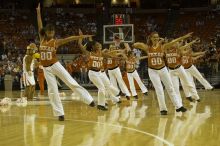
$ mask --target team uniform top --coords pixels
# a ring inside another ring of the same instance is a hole
[[[50,39],[52,40],[48,41],[43,40],[40,44],[40,49],[39,47],[40,55],[40,62],[42,66],[47,67],[52,65],[58,61],[56,53],[56,49],[55,45],[56,41],[55,39]]]
[[[25,59],[28,58],[26,57],[30,55],[25,55],[23,59],[23,72],[25,73],[29,72],[26,70],[26,64]],[[33,73],[34,67],[34,59],[32,59],[32,61],[30,65],[30,69]]]
[[[87,70],[87,66],[88,66],[86,62],[83,60],[82,60],[80,64],[80,70],[84,72],[88,71]]]
[[[117,67],[118,67],[119,63],[119,59],[117,58],[107,58],[107,68],[109,69],[113,69]]]
[[[135,57],[133,57],[126,60],[126,70],[128,73],[131,72],[135,71],[135,67],[136,61]]]
[[[100,71],[100,70],[103,65],[103,57],[101,55],[97,55],[90,53],[89,57],[88,66],[89,69],[95,71]]]
[[[189,52],[185,54],[182,56],[182,64],[185,69],[186,69],[190,68],[193,64],[192,52]]]
[[[156,69],[157,70],[163,68],[165,65],[164,56],[164,52],[162,48],[160,47],[162,46],[159,46],[155,48],[153,47],[149,47],[147,52],[148,54],[148,67],[152,69]]]
[[[181,57],[179,53],[178,54],[178,49],[175,47],[171,48],[166,51],[166,58],[167,66],[171,69],[177,68],[177,67],[181,65]]]
[[[103,62],[100,70],[103,72],[107,69],[107,61],[108,59],[107,58],[103,58]]]

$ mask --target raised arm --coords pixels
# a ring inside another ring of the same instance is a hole
[[[62,45],[66,44],[75,40],[83,39],[84,38],[90,37],[93,35],[82,35],[78,36],[72,36],[62,39],[57,39],[56,42],[56,47],[58,47]]]
[[[113,51],[109,51],[108,53],[125,53],[125,50],[111,50]]]
[[[192,42],[185,44],[187,45],[181,46],[179,48],[180,53],[181,51],[181,54],[185,54],[191,51],[191,48],[190,48],[192,44],[193,44],[199,41],[199,39],[198,39],[191,41]]]
[[[204,52],[193,52],[192,56],[194,57],[198,56],[202,55],[200,56],[204,56],[205,55],[207,51],[202,51]]]
[[[105,57],[113,57],[117,56],[118,53],[125,53],[125,50],[114,50],[110,51],[109,49],[103,49],[102,51],[102,55]]]
[[[140,57],[137,57],[136,60],[142,60],[148,58],[148,56],[144,56]]]
[[[196,60],[204,56],[205,55],[199,55],[195,57],[193,57],[193,60]]]
[[[80,38],[78,41],[78,46],[79,44],[80,50],[81,50],[83,54],[88,55],[89,53],[90,52],[86,50],[86,46],[83,46],[82,41],[84,39]],[[79,35],[83,35],[82,31],[79,29]]]
[[[43,28],[42,20],[41,15],[41,11],[40,4],[39,2],[37,9],[36,7],[37,15],[38,28],[38,32],[39,34],[40,40],[42,40],[42,36],[41,36],[40,32]]]
[[[175,43],[187,38],[191,37],[192,33],[189,33],[181,37],[175,39],[170,42],[164,44],[163,46],[165,49],[170,47],[175,44]]]
[[[116,53],[116,57],[117,55],[119,58],[127,60],[129,58],[125,55],[127,54],[121,53]],[[119,57],[120,55],[121,57]]]
[[[131,49],[128,43],[124,43],[125,49],[125,50],[130,51],[131,51]]]
[[[198,42],[199,40],[200,39],[196,39],[192,41],[191,42],[186,44],[186,45],[180,47],[180,49],[184,49],[191,46],[193,44]]]
[[[133,44],[133,48],[137,48],[142,50],[146,52],[147,52],[148,46],[146,44],[139,42],[137,42]]]

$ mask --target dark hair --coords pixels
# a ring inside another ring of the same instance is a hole
[[[55,29],[54,25],[50,24],[47,24],[45,27],[45,31],[55,31]]]
[[[128,51],[128,53],[127,53],[129,57],[133,54],[133,51]]]
[[[40,35],[43,36],[47,35],[46,34],[44,29],[43,27],[40,31]]]
[[[97,42],[95,41],[89,41],[86,46],[86,50],[91,52],[92,51],[94,46]]]
[[[120,39],[119,35],[115,35],[114,38],[115,40]]]
[[[42,36],[46,36],[46,31],[55,31],[55,29],[54,25],[50,24],[48,24],[40,30],[40,35]]]
[[[159,33],[155,31],[155,32],[150,33],[150,34],[147,39],[147,45],[151,47],[152,47],[153,43],[152,44],[151,38],[154,34],[158,34]]]

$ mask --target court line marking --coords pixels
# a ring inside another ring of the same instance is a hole
[[[126,130],[130,131],[128,130],[133,131],[144,134],[145,135],[147,135],[155,138],[159,140],[160,141],[161,141],[165,144],[169,146],[173,146],[175,145],[171,143],[165,139],[153,134],[143,131],[137,129],[124,126],[121,126],[108,123],[105,123],[93,121],[84,120],[70,119],[65,119],[65,121],[71,121],[82,122],[87,123],[100,124],[104,125],[104,124],[114,127],[128,129]],[[54,120],[56,118],[48,117],[42,117],[36,116],[36,118],[41,119],[50,119]],[[10,115],[4,115],[2,116],[1,114],[1,117],[5,117],[3,116],[10,117],[20,117],[22,116]],[[64,124],[63,122],[62,124]]]
[[[83,120],[77,120],[71,119],[73,120],[69,119],[68,119],[66,120],[80,122],[91,123],[102,124],[102,125],[106,124],[113,127],[123,128],[128,130],[133,131],[147,135],[155,138],[161,141],[167,145],[169,146],[173,146],[175,145],[166,140],[156,135],[143,131],[137,129],[124,126],[121,126],[108,123],[97,122],[93,121]]]

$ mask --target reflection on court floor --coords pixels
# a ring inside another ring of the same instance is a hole
[[[76,97],[69,92],[65,92],[65,95],[62,100],[66,116],[66,120],[63,122],[57,121],[57,117],[53,117],[51,106],[47,97],[45,96],[40,99],[32,101],[28,101],[26,105],[17,104],[15,99],[21,93],[17,92],[11,93],[12,97],[12,104],[9,106],[1,106],[0,121],[0,145],[5,145],[40,146],[104,146],[141,146],[163,146],[167,145],[184,146],[192,146],[205,145],[214,146],[220,142],[219,135],[220,135],[219,122],[220,103],[219,98],[220,90],[213,91],[199,91],[202,100],[199,104],[198,102],[190,103],[184,100],[184,103],[189,110],[185,113],[176,113],[172,104],[167,99],[167,103],[169,111],[167,116],[161,116],[158,111],[158,106],[154,95],[154,91],[151,91],[148,97],[141,97],[139,101],[130,100],[132,101],[123,100],[122,105],[115,105],[109,104],[109,110],[105,112],[103,111],[99,111],[95,108],[89,107],[81,102],[79,98]],[[91,92],[94,96],[96,101],[95,92]]]

